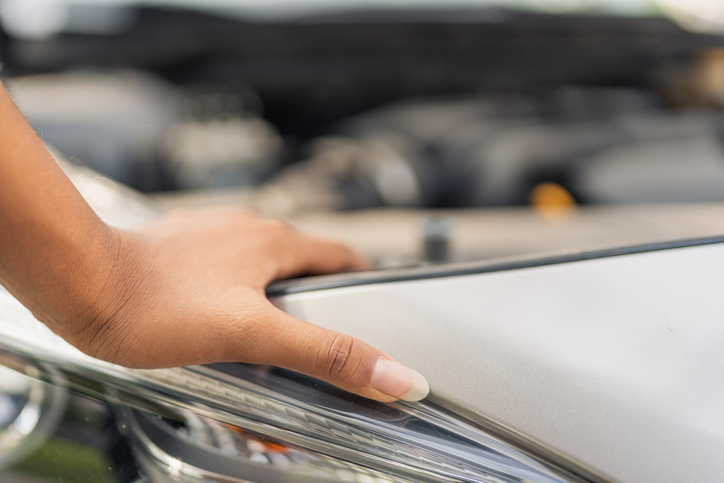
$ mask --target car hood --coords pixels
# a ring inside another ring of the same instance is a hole
[[[724,471],[724,364],[724,244],[707,241],[665,250],[634,250],[630,255],[617,252],[583,257],[580,261],[561,259],[531,264],[518,263],[483,273],[449,276],[434,271],[434,278],[414,280],[414,275],[388,277],[375,282],[367,276],[349,277],[351,286],[288,284],[277,292],[299,292],[273,297],[274,303],[292,315],[327,328],[351,334],[383,350],[424,374],[432,386],[431,400],[514,439],[531,450],[595,476],[625,482],[650,481],[717,481]],[[326,285],[343,285],[339,278]]]
[[[368,342],[424,374],[432,385],[430,400],[512,440],[533,453],[549,458],[593,479],[638,482],[720,481],[724,468],[724,321],[724,237],[535,260],[518,260],[416,270],[339,275],[283,282],[268,289],[271,300],[286,312],[320,326],[350,334]],[[87,170],[61,163],[84,197],[106,222],[127,229],[156,219],[160,212],[147,199]]]

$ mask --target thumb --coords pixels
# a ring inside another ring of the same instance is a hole
[[[263,353],[263,363],[281,367],[311,376],[358,395],[383,402],[388,402],[400,399],[407,401],[418,401],[425,398],[429,392],[429,386],[425,378],[417,372],[399,363],[393,358],[365,343],[348,335],[328,330],[297,319],[288,315],[269,304],[269,312],[263,336],[265,341]]]

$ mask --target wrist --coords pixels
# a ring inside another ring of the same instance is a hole
[[[63,262],[48,268],[48,289],[36,292],[38,296],[28,305],[37,317],[54,331],[73,344],[86,352],[95,343],[92,339],[105,330],[106,326],[127,299],[127,287],[132,283],[128,280],[133,270],[130,266],[133,259],[130,253],[127,233],[99,221],[85,230],[84,236],[78,238],[77,242],[68,244]]]
[[[85,352],[95,357],[105,341],[110,340],[126,321],[129,311],[128,306],[136,303],[138,293],[142,291],[152,265],[152,258],[141,239],[134,233],[114,228],[106,225],[97,238],[93,253],[86,258],[84,270],[74,275],[78,289],[77,306],[69,308],[74,315],[72,320],[66,320],[73,334],[69,341]]]

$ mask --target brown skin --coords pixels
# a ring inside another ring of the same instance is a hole
[[[95,357],[134,368],[158,368],[227,361],[276,365],[316,377],[356,394],[384,402],[397,399],[372,388],[369,381],[378,358],[392,358],[353,337],[323,329],[290,316],[275,308],[265,297],[264,288],[274,280],[305,274],[317,274],[368,268],[367,262],[346,246],[305,235],[280,222],[262,219],[247,211],[230,209],[174,213],[160,222],[129,233],[103,224],[62,172],[4,90],[0,89],[0,283],[52,330],[83,351]]]

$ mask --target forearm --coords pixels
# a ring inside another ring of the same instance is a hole
[[[0,86],[0,198],[0,282],[40,318],[57,330],[52,324],[60,318],[70,320],[64,330],[73,330],[72,321],[82,322],[93,309],[93,299],[109,282],[116,250],[116,232],[103,223],[91,209],[62,171],[15,106],[6,92]]]

